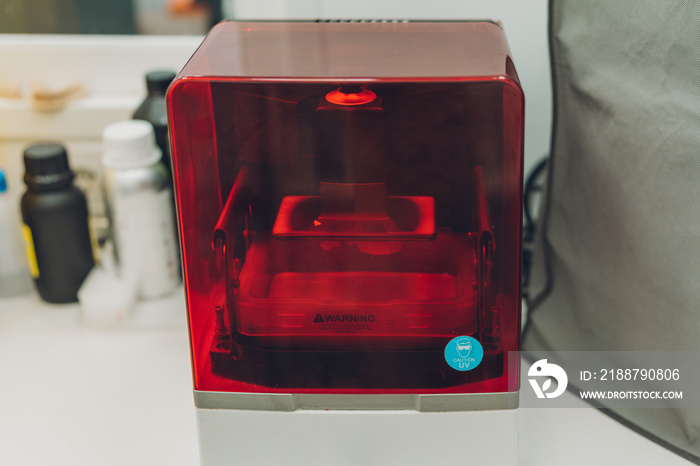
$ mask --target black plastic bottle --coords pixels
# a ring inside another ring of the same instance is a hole
[[[24,225],[24,231],[31,271],[41,298],[50,303],[65,303],[77,301],[77,293],[85,278],[94,265],[92,248],[88,222],[88,211],[85,195],[73,183],[74,174],[69,167],[67,153],[64,147],[58,144],[38,144],[28,147],[24,152],[25,173],[24,178],[27,189],[21,200],[21,208]]]
[[[138,119],[150,122],[154,128],[156,143],[161,150],[163,155],[163,163],[171,175],[172,172],[171,167],[167,120],[167,112],[165,100],[165,94],[169,85],[173,81],[176,76],[175,72],[164,70],[150,72],[146,74],[147,96],[137,109],[133,115],[133,119]]]

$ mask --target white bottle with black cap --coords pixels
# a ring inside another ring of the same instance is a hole
[[[156,145],[152,126],[147,121],[129,120],[110,124],[103,131],[104,150],[102,160],[105,171],[105,191],[117,261],[121,278],[135,282],[140,298],[153,298],[165,295],[177,288],[181,280],[179,257],[173,208],[172,188],[166,171],[161,161],[161,151]]]

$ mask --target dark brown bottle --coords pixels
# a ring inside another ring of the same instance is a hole
[[[146,74],[147,96],[137,109],[133,115],[133,119],[138,119],[148,121],[154,128],[156,143],[162,152],[162,162],[171,174],[170,148],[169,145],[165,96],[168,87],[176,76],[176,72],[165,70],[159,70],[157,71],[152,71]]]
[[[88,211],[85,195],[73,183],[74,174],[69,166],[67,152],[63,146],[58,144],[39,144],[28,147],[24,152],[25,175],[23,179],[28,188],[20,201],[31,271],[41,298],[50,303],[65,303],[77,301],[77,293],[85,278],[94,265],[92,248],[88,222]]]

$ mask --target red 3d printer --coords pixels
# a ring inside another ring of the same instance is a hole
[[[314,464],[307,453],[327,448],[334,452],[333,464],[375,464],[385,451],[402,464],[426,464],[431,448],[419,453],[396,446],[395,442],[430,444],[446,459],[480,459],[506,465],[514,456],[518,366],[508,363],[507,352],[518,350],[520,321],[520,263],[523,96],[501,27],[491,22],[318,21],[314,22],[225,22],[215,27],[170,87],[167,100],[187,298],[194,379],[203,464],[226,464],[234,455],[251,464]],[[464,450],[465,437],[472,443],[501,439],[488,453]],[[387,441],[385,432],[412,426],[410,436]],[[364,458],[346,442],[349,436],[363,439]]]

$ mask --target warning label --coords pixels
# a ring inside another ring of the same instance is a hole
[[[342,333],[347,334],[351,334],[369,330],[376,321],[375,315],[371,314],[323,314],[319,313],[313,318],[313,323],[318,325],[319,330],[337,334]]]

